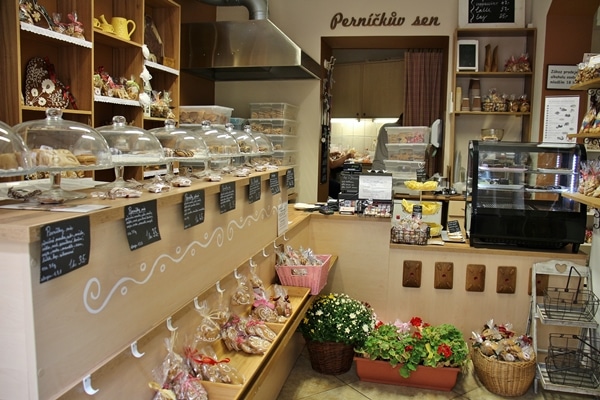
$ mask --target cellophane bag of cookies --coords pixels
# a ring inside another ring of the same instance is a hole
[[[252,301],[252,293],[249,286],[248,279],[246,276],[240,274],[237,278],[237,284],[231,297],[232,305],[250,305]]]
[[[229,384],[240,385],[244,383],[244,377],[231,363],[229,358],[219,359],[214,349],[211,345],[206,345],[200,349],[201,361],[199,364],[199,368],[203,380],[213,382]]]
[[[286,288],[277,284],[273,286],[273,290],[274,294],[273,296],[273,300],[275,307],[276,312],[279,316],[287,318],[291,315],[292,311],[292,307],[287,290]]]
[[[198,342],[214,342],[221,339],[221,327],[218,315],[210,310],[207,300],[200,302],[198,312],[200,316],[200,322],[195,333],[195,340]]]
[[[254,294],[254,300],[252,304],[251,311],[251,315],[259,320],[269,322],[284,322],[285,319],[281,321],[280,320],[275,308],[275,304],[272,302],[265,290],[256,290]]]

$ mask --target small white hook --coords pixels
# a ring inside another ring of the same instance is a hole
[[[263,248],[262,253],[262,255],[265,257],[267,257],[270,256],[266,253],[265,248]]]
[[[217,281],[215,285],[216,286],[216,290],[221,294],[225,292],[225,290],[220,287],[220,281]]]
[[[94,395],[100,390],[98,389],[94,389],[91,384],[91,375],[87,375],[83,380],[82,382],[85,393],[89,395]]]
[[[195,309],[200,310],[202,308],[200,304],[199,303],[198,297],[195,297],[194,300],[194,305]]]
[[[238,280],[242,277],[241,276],[238,272],[237,268],[235,268],[234,271],[234,276],[236,280]]]
[[[277,249],[277,244],[275,240],[273,243],[273,248],[276,249]]]
[[[132,354],[135,358],[140,358],[144,356],[145,352],[144,353],[140,353],[138,350],[137,345],[137,341],[134,341],[130,346]]]
[[[284,237],[284,241],[288,241],[289,239],[289,237],[288,239],[284,233],[283,239]]]
[[[171,316],[167,318],[166,322],[168,330],[172,332],[176,331],[178,328],[173,326],[172,323],[172,318]]]
[[[257,265],[253,260],[251,257],[249,260],[249,264],[252,269],[256,268],[257,266]]]

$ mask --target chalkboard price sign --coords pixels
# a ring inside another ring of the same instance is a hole
[[[253,203],[261,199],[261,183],[262,182],[260,177],[250,177],[249,181],[248,192],[248,197],[249,203]]]
[[[125,207],[124,212],[124,219],[127,237],[130,250],[135,250],[154,242],[161,240],[158,224],[157,207],[156,200],[152,200]]]
[[[184,230],[204,222],[205,214],[205,194],[204,190],[195,190],[197,191],[188,192],[183,195],[183,212]]]
[[[220,185],[219,201],[220,207],[220,213],[222,214],[235,209],[236,205],[236,189],[235,182],[227,182],[229,183],[224,183]]]
[[[458,220],[450,220],[452,221],[448,221],[448,232],[453,233],[457,232],[461,232],[461,229]]]
[[[294,170],[293,168],[286,170],[286,176],[285,174],[286,180],[286,187],[289,188],[293,188],[295,185],[295,181]]]
[[[272,194],[277,194],[281,192],[280,188],[279,177],[278,172],[272,172],[270,175],[269,183],[270,185],[270,189]]]
[[[88,264],[89,260],[90,246],[90,221],[88,216],[83,216],[50,224],[41,228],[41,263],[40,284],[63,275]]]
[[[491,27],[524,27],[524,0],[460,0],[459,7],[459,26],[478,27],[478,26]]]

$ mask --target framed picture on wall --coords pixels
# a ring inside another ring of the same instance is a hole
[[[525,25],[525,15],[524,10],[525,0],[504,0],[500,1],[478,0],[459,0],[459,7],[458,26],[461,28],[473,28],[502,27],[523,28]]]

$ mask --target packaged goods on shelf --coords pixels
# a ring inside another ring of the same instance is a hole
[[[297,145],[297,137],[292,135],[267,135],[267,136],[273,145],[274,150],[295,150]]]
[[[428,145],[425,143],[412,144],[404,143],[385,143],[388,150],[388,160],[411,161],[424,161],[425,159],[427,147]]]
[[[180,106],[180,124],[200,124],[204,121],[209,121],[214,124],[223,124],[228,123],[231,117],[233,109],[231,108],[213,105],[211,106]]]
[[[386,130],[388,134],[388,143],[429,143],[430,135],[430,128],[426,126],[414,126],[412,127],[387,127]]]
[[[296,164],[297,158],[297,150],[279,150],[274,152],[272,159],[272,164],[280,166],[291,166]]]
[[[265,134],[272,135],[297,135],[297,127],[298,123],[296,121],[285,119],[249,119],[248,122],[250,124],[252,131],[260,132]]]
[[[298,107],[287,103],[250,103],[250,114],[252,119],[288,119],[293,120],[297,119],[298,111]]]

